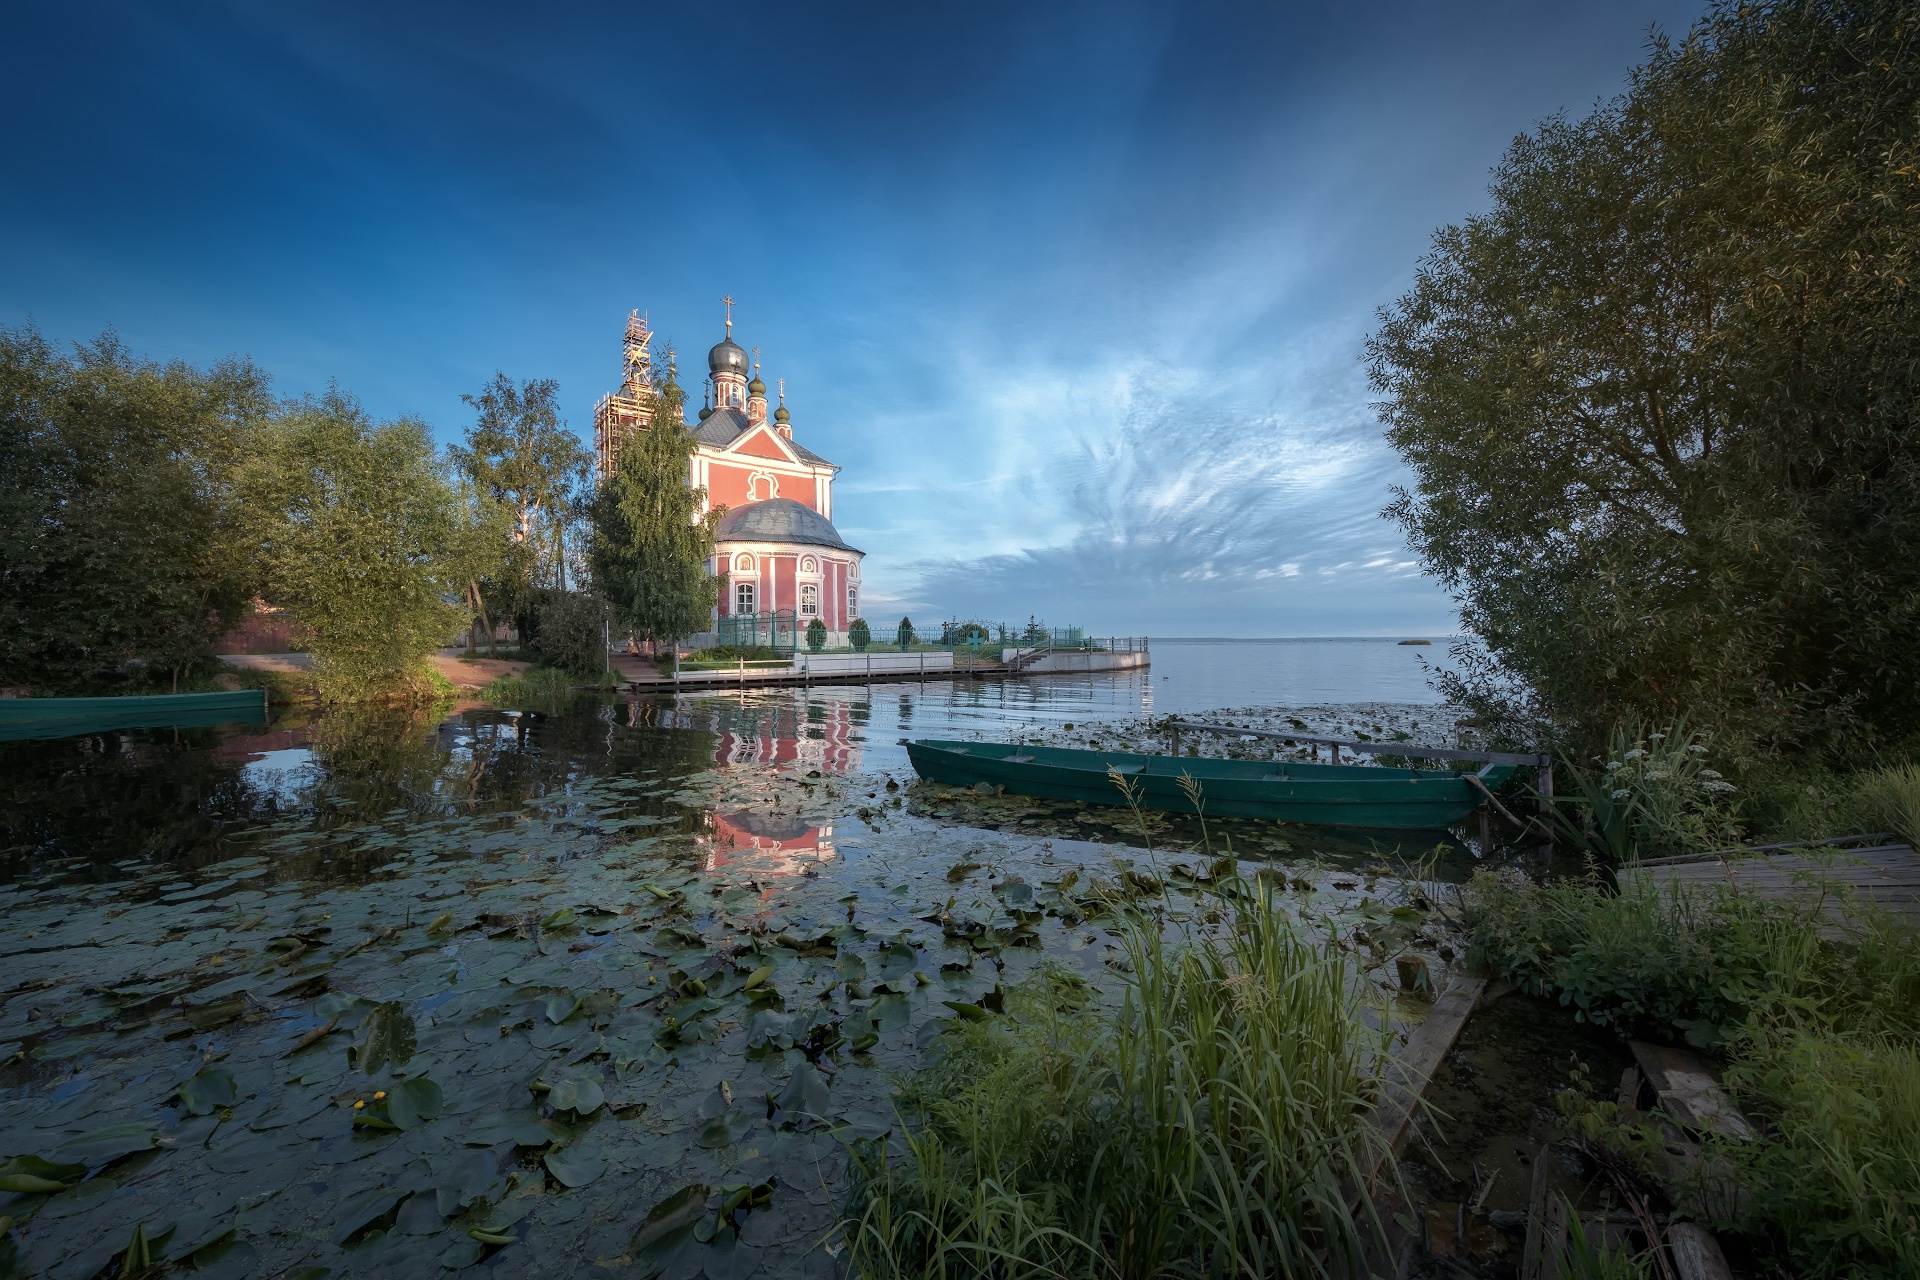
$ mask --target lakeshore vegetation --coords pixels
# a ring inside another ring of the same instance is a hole
[[[578,676],[602,673],[608,625],[652,639],[675,639],[703,626],[715,590],[704,569],[716,518],[691,521],[696,495],[674,474],[679,433],[639,432],[626,444],[621,481],[592,494],[589,453],[559,417],[555,383],[498,377],[466,401],[476,416],[458,445],[442,450],[419,419],[377,422],[344,390],[291,400],[273,395],[265,372],[238,359],[205,370],[141,360],[111,334],[63,353],[32,328],[0,330],[0,688],[51,694],[106,694],[207,687],[218,641],[263,601],[291,623],[314,658],[311,690],[326,703],[426,699],[445,689],[424,659],[465,630],[476,650],[511,623],[524,656]],[[667,377],[655,388],[662,419],[680,414],[684,393]]]

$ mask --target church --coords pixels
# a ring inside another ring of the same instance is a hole
[[[689,485],[706,491],[704,510],[723,509],[709,572],[726,580],[715,613],[733,624],[716,629],[803,634],[815,618],[827,628],[830,646],[845,643],[849,625],[859,614],[863,552],[848,545],[833,526],[833,482],[840,468],[797,442],[782,383],[778,401],[771,414],[757,359],[733,341],[730,297],[724,338],[707,353],[708,372],[698,422],[676,424],[692,434],[695,446],[687,477]],[[652,426],[650,330],[637,310],[628,319],[624,345],[625,374],[620,390],[603,397],[595,409],[595,437],[600,475],[611,474],[627,435]]]

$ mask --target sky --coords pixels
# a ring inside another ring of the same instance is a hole
[[[623,319],[638,307],[696,380],[733,296],[736,339],[785,382],[797,440],[836,462],[835,525],[863,551],[866,612],[1080,625],[1102,634],[1250,636],[1451,634],[1456,615],[1379,511],[1407,479],[1371,409],[1361,350],[1380,308],[1404,291],[1435,230],[1485,208],[1489,171],[1514,136],[1560,110],[1577,115],[1622,89],[1654,26],[1682,34],[1701,6],[1652,0],[1325,3],[583,4],[12,2],[0,12],[0,109],[13,124],[0,174],[0,322],[79,342],[111,328],[138,354],[201,364],[247,355],[289,396],[341,386],[382,419],[415,414],[455,442],[473,417],[460,398],[494,376],[557,379],[569,425],[590,439],[593,403],[618,382]]]

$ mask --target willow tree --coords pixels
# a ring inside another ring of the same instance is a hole
[[[432,692],[425,657],[448,640],[462,623],[459,505],[424,423],[406,419],[376,426],[356,402],[336,390],[324,396],[291,403],[261,440],[245,483],[255,552],[264,568],[272,597],[311,630],[316,682],[324,699],[342,702],[418,698]]]
[[[1920,731],[1920,677],[1912,638],[1920,634],[1920,307],[1920,25],[1904,0],[1715,5],[1682,42],[1657,41],[1624,95],[1579,120],[1555,118],[1515,141],[1494,173],[1489,211],[1439,232],[1407,295],[1386,311],[1367,351],[1388,435],[1415,477],[1389,509],[1485,648],[1452,690],[1492,716],[1516,713],[1588,738],[1629,712],[1665,719],[1687,710],[1763,748],[1802,749],[1843,724],[1895,741]]]
[[[638,639],[671,642],[707,628],[717,597],[717,581],[707,571],[722,510],[700,513],[707,493],[688,484],[695,441],[683,425],[684,393],[668,376],[653,387],[654,409],[651,427],[631,433],[619,450],[615,473],[603,480],[590,508],[592,530],[589,557],[595,590],[611,604],[618,618]]]

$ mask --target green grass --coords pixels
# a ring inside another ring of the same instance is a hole
[[[1118,1003],[1101,1006],[1081,979],[1056,966],[1009,990],[1004,1017],[957,1018],[941,1039],[944,1058],[906,1083],[902,1109],[913,1120],[902,1150],[856,1149],[852,1195],[843,1225],[854,1275],[878,1278],[1253,1276],[1341,1274],[1372,1238],[1376,1225],[1356,1217],[1348,1202],[1363,1162],[1382,1153],[1363,1115],[1387,1046],[1353,1004],[1351,973],[1338,950],[1301,940],[1268,898],[1232,881],[1240,896],[1224,932],[1169,946],[1154,923],[1135,924],[1126,934],[1131,976]]]
[[[558,668],[534,667],[518,676],[502,676],[489,683],[481,692],[481,697],[490,704],[501,707],[540,709],[569,704],[576,695],[578,685],[594,683]]]
[[[1743,1234],[1778,1267],[1798,1276],[1920,1276],[1920,933],[1864,903],[1846,902],[1846,927],[1835,938],[1825,900],[1771,901],[1729,886],[1666,893],[1631,887],[1616,894],[1597,877],[1538,886],[1511,872],[1480,871],[1463,893],[1472,959],[1540,994],[1555,995],[1590,1019],[1654,1038],[1683,1036],[1726,1056],[1725,1079],[1743,1107],[1766,1119],[1767,1139],[1756,1143],[1715,1143],[1716,1153],[1736,1175],[1745,1208],[1727,1208],[1716,1226]]]

